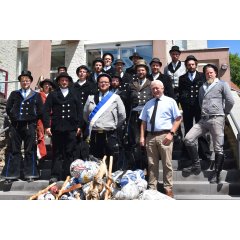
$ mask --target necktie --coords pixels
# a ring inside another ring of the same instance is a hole
[[[26,90],[24,90],[24,99],[26,99]]]
[[[191,79],[189,80],[193,81],[193,73],[190,73],[191,78],[190,76]]]
[[[153,134],[155,126],[155,121],[156,115],[158,104],[159,99],[157,98],[155,101],[154,109],[150,120],[151,126],[151,131]]]

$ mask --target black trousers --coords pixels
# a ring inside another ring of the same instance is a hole
[[[90,146],[90,154],[91,154],[95,157],[102,159],[104,155],[109,156],[107,157],[113,156],[113,166],[112,170],[113,172],[118,170],[119,168],[119,147],[117,131],[116,130],[99,132],[100,131],[94,131],[94,129],[91,133]],[[109,158],[107,159],[107,163],[108,165]]]
[[[22,159],[23,161],[23,173],[25,178],[38,178],[39,174],[37,168],[37,163],[36,140],[36,122],[16,122],[12,124],[10,130],[10,134],[9,151],[7,155],[5,165],[2,172],[2,177],[6,179],[16,179],[20,178],[21,164]],[[24,144],[24,159],[23,159],[21,151],[22,141]]]
[[[181,104],[183,112],[183,120],[184,122],[185,136],[189,130],[193,127],[193,124],[194,118],[196,123],[201,119],[201,110],[199,105],[198,104],[192,105],[194,106],[187,104]],[[199,157],[203,159],[210,159],[211,153],[209,146],[209,142],[207,140],[205,136],[202,136],[198,138],[198,149]]]
[[[70,176],[70,167],[71,163],[75,160],[76,144],[77,146],[76,130],[72,130],[74,131],[66,131],[62,132],[58,131],[53,131],[52,134],[52,139],[53,159],[51,171],[51,177],[55,177],[59,180],[65,180],[67,176]]]

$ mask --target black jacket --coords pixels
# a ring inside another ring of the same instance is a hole
[[[199,89],[203,84],[205,81],[204,74],[197,71],[196,70],[196,75],[193,81],[191,81],[188,77],[188,72],[185,74],[179,77],[179,100],[182,106],[183,105],[192,105],[199,104],[198,101]]]
[[[12,92],[11,93],[7,101],[6,110],[7,113],[9,117],[12,122],[17,121],[36,121],[42,117],[43,107],[42,99],[41,98],[40,94],[32,90],[25,100],[21,93],[21,90],[17,90]]]
[[[156,79],[159,80],[163,83],[164,87],[164,95],[165,95],[174,99],[175,99],[174,90],[172,84],[171,78],[167,75],[160,73],[158,78]],[[149,77],[150,80],[153,81],[153,76],[152,73]]]
[[[111,67],[111,68],[105,71],[103,68],[103,72],[109,74],[112,78],[114,76],[115,72],[115,68]]]
[[[81,102],[74,88],[69,88],[69,93],[65,98],[63,95],[60,88],[59,88],[49,94],[46,100],[44,107],[43,119],[44,127],[47,128],[51,127],[52,130],[64,132],[65,131],[77,130],[77,128],[82,128],[83,124],[83,110]]]
[[[84,107],[84,106],[89,95],[95,95],[93,94],[97,93],[97,85],[94,83],[87,80],[82,86],[79,85],[78,81],[74,83],[74,88],[78,97],[78,99],[80,99],[82,107],[83,109]]]

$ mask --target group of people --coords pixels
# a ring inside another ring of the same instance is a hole
[[[198,60],[192,55],[188,56],[183,64],[179,59],[181,52],[178,46],[173,46],[169,52],[172,60],[164,69],[164,74],[160,71],[162,64],[159,58],[153,58],[149,64],[135,51],[129,58],[134,64],[124,72],[124,62],[121,58],[114,60],[112,53],[105,53],[102,58],[97,58],[93,61],[92,72],[83,64],[76,69],[78,80],[74,83],[72,78],[67,72],[67,67],[59,67],[59,73],[55,80],[43,79],[39,84],[41,92],[31,90],[30,86],[33,79],[30,71],[23,71],[18,78],[21,86],[20,90],[13,91],[8,98],[6,110],[11,122],[11,135],[9,149],[2,175],[7,184],[20,178],[20,166],[22,161],[21,148],[22,140],[24,144],[24,153],[23,170],[24,178],[28,181],[33,181],[39,177],[37,166],[36,129],[38,134],[38,146],[41,157],[46,156],[46,150],[44,144],[44,133],[51,137],[53,157],[50,183],[65,179],[70,173],[70,165],[75,159],[80,158],[86,160],[91,156],[102,159],[104,155],[113,156],[113,171],[121,169],[136,169],[140,168],[147,171],[148,185],[149,189],[157,189],[159,166],[159,158],[163,162],[163,185],[166,195],[173,197],[173,179],[172,154],[174,139],[176,135],[183,139],[183,135],[179,127],[183,117],[184,125],[184,151],[186,155],[192,161],[192,165],[182,170],[186,172],[196,174],[201,172],[199,157],[209,161],[211,153],[205,136],[209,131],[212,137],[215,156],[215,168],[211,183],[218,183],[224,160],[223,149],[223,144],[225,116],[230,112],[234,102],[228,84],[218,78],[218,68],[212,64],[207,64],[203,69],[203,74],[197,71]],[[184,114],[182,115],[179,110],[180,106]]]

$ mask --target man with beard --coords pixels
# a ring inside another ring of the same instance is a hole
[[[126,69],[126,73],[129,73],[132,77],[132,79],[134,79],[136,75],[137,71],[136,73],[136,67],[135,69],[136,64],[139,59],[144,59],[138,54],[140,53],[134,52],[132,56],[129,57],[129,58],[133,63],[134,64],[130,67]]]
[[[212,64],[208,64],[204,66],[203,70],[206,80],[206,82],[200,87],[199,92],[199,98],[201,109],[201,118],[198,123],[195,124],[186,135],[184,142],[192,162],[191,173],[199,174],[201,170],[200,162],[198,157],[197,144],[197,138],[205,134],[209,131],[212,137],[213,144],[215,155],[215,168],[212,176],[209,183],[219,183],[220,179],[220,174],[223,167],[224,159],[223,148],[224,140],[224,136],[225,116],[229,114],[234,104],[234,100],[229,86],[225,81],[218,79],[218,68]],[[189,167],[185,170],[189,171]]]
[[[139,116],[146,102],[152,98],[152,94],[150,86],[151,82],[147,77],[148,71],[149,73],[149,68],[145,60],[141,59],[137,61],[135,68],[137,75],[136,77],[130,85],[130,88],[133,95],[138,96],[135,98],[133,98],[131,104],[137,107],[133,107],[130,114],[129,125],[129,144],[132,148],[134,153],[134,157],[135,163],[132,169],[137,169],[139,168],[143,170],[147,168],[147,160],[145,147],[139,145],[139,140],[141,120],[140,121]]]

